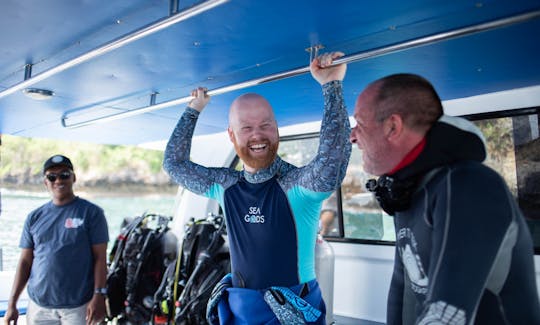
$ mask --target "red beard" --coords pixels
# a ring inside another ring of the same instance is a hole
[[[239,146],[236,141],[233,141],[234,146],[236,151],[238,155],[245,165],[255,169],[263,169],[269,167],[272,163],[277,155],[279,143],[271,143],[268,141],[266,141],[267,146],[268,146],[266,154],[267,155],[255,157],[252,154],[251,149],[249,149],[250,144],[244,147]]]

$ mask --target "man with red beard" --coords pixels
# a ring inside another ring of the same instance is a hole
[[[194,98],[184,112],[167,145],[163,166],[174,180],[192,192],[217,200],[223,209],[228,231],[231,260],[231,274],[225,277],[216,288],[209,303],[207,315],[210,324],[325,324],[325,306],[315,277],[314,256],[319,214],[322,202],[340,185],[346,171],[351,149],[348,139],[350,127],[342,92],[342,83],[346,70],[345,64],[332,66],[333,60],[342,56],[340,52],[323,54],[310,64],[311,74],[322,86],[325,105],[320,134],[320,143],[317,155],[308,165],[299,168],[284,161],[277,156],[279,139],[278,128],[271,105],[263,96],[251,93],[245,94],[234,100],[230,107],[228,133],[237,153],[243,161],[245,167],[241,172],[228,168],[207,168],[189,161],[192,135],[198,116],[210,99],[205,88],[199,88],[193,91]]]

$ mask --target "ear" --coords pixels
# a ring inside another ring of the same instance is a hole
[[[384,122],[384,133],[388,140],[391,141],[397,141],[401,136],[403,132],[404,125],[403,120],[401,116],[397,114],[391,114]]]
[[[230,141],[234,143],[234,135],[233,131],[230,126],[229,126],[227,130],[229,137]]]
[[[77,182],[76,181],[76,175],[77,174],[73,173],[73,183]]]

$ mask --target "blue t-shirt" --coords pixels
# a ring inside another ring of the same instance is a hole
[[[94,285],[94,264],[92,246],[108,242],[108,229],[106,220],[102,209],[89,201],[76,197],[71,203],[61,206],[56,206],[51,201],[47,203],[30,213],[25,222],[20,242],[20,247],[33,249],[34,258],[27,286],[29,297],[38,305],[49,308],[72,308],[80,306],[86,303],[92,298]]]

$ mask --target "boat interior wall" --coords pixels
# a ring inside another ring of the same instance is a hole
[[[382,323],[386,323],[386,314],[385,310],[390,280],[392,275],[394,255],[394,248],[389,246],[359,245],[348,243],[340,243],[332,242],[335,258],[334,278],[338,280],[334,281],[334,314],[356,319],[365,319]],[[353,280],[349,281],[345,279],[351,279],[351,274],[355,275]]]
[[[444,112],[449,115],[459,116],[490,112],[523,108],[537,107],[540,106],[540,86],[534,86],[523,88],[503,91],[450,100],[443,102]]]
[[[273,1],[229,0],[179,1],[177,11],[171,9],[171,1],[163,0],[74,1],[55,0],[42,4],[27,0],[5,0],[0,5],[0,132],[12,135],[117,144],[136,144],[167,140],[185,103],[113,121],[72,128],[62,126],[63,118],[68,124],[91,120],[185,97],[198,85],[216,90],[308,66],[310,55],[305,49],[321,43],[326,51],[340,50],[349,55],[368,53],[368,57],[350,63],[344,89],[350,113],[356,96],[370,81],[391,73],[412,72],[425,76],[434,83],[443,100],[455,100],[482,94],[540,85],[540,62],[537,58],[540,48],[536,38],[540,29],[540,4],[535,0],[506,1],[498,0],[475,2],[460,0],[444,3],[423,0],[370,2],[347,0],[330,5],[323,0]],[[227,113],[230,102],[241,93],[254,91],[266,96],[276,109],[276,116],[281,126],[320,120],[322,108],[320,88],[308,73],[216,94],[196,128],[197,135],[223,132],[227,124]],[[172,24],[63,70],[58,68],[95,50],[142,31],[155,24],[174,19],[173,10],[179,16],[207,4],[209,8]],[[398,46],[408,42],[508,19],[508,24],[405,48]],[[28,82],[29,87],[51,91],[55,94],[44,100],[35,100],[12,88],[23,82]],[[377,49],[385,49],[384,53],[375,55]],[[29,64],[33,74],[28,75]]]
[[[205,166],[214,167],[230,166],[236,157],[233,145],[229,138],[228,134],[224,132],[207,135],[201,135],[193,138],[192,142],[191,159],[196,162]]]

